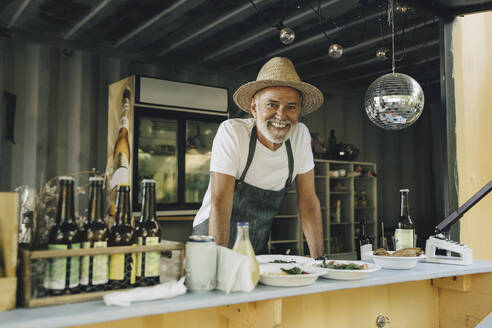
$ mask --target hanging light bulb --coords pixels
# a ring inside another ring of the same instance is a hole
[[[330,45],[328,53],[330,57],[336,59],[340,58],[343,54],[343,48],[340,44],[334,43]]]
[[[369,87],[365,95],[364,105],[366,113],[371,121],[378,126],[384,129],[391,130],[399,130],[407,127],[413,124],[421,115],[424,107],[424,93],[419,83],[409,76],[401,73],[395,73],[394,38],[394,11],[393,0],[389,0],[388,7],[388,20],[392,27],[392,73],[386,74],[376,79]]]
[[[279,36],[280,40],[283,44],[288,45],[293,43],[295,39],[295,33],[291,28],[287,27],[283,27],[280,31]]]
[[[406,5],[399,3],[398,2],[395,8],[395,10],[403,14],[404,14],[408,11],[409,7]]]
[[[386,47],[381,47],[376,50],[376,59],[380,61],[386,61],[389,57],[389,49]]]

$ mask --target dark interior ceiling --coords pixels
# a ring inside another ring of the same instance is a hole
[[[166,0],[13,0],[0,2],[0,37],[47,43],[70,49],[79,49],[129,57],[138,61],[197,68],[238,77],[253,78],[261,65],[272,56],[286,56],[293,60],[302,79],[315,84],[323,89],[350,87],[364,89],[378,76],[391,71],[391,60],[380,61],[376,57],[376,50],[381,47],[391,48],[391,30],[387,22],[388,0]],[[466,0],[417,0],[405,2],[395,0],[395,14],[396,37],[395,42],[396,71],[412,75],[426,90],[439,92],[439,17],[489,9],[492,1]],[[279,41],[279,23],[296,31],[295,41],[288,46]],[[328,47],[335,42],[343,46],[344,52],[342,58],[334,59],[328,55]]]

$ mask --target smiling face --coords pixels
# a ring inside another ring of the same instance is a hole
[[[256,121],[258,132],[258,139],[267,147],[272,150],[278,149],[281,145],[290,135],[295,128],[298,121],[301,108],[301,96],[298,90],[288,87],[269,87],[258,91],[252,100],[251,107],[251,111]]]

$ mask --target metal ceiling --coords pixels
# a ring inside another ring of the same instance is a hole
[[[323,88],[344,87],[364,88],[379,75],[392,70],[390,61],[376,61],[375,50],[382,46],[391,48],[391,31],[387,23],[387,0],[166,0],[14,0],[0,3],[0,37],[24,39],[65,47],[118,55],[125,55],[140,61],[171,63],[177,66],[190,66],[231,75],[251,77],[268,58],[275,56],[286,56],[294,61],[302,78]],[[487,9],[491,1],[442,0],[438,1],[418,0],[397,4],[408,10],[395,12],[397,71],[410,74],[426,87],[434,85],[438,90],[439,72],[439,47],[438,16],[440,12],[450,13],[467,8]],[[279,22],[296,32],[295,42],[284,46],[279,40]],[[344,46],[344,54],[339,60],[328,57],[328,47],[335,42]]]

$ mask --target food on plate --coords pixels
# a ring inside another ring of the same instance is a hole
[[[298,267],[294,267],[290,269],[281,268],[282,272],[283,272],[290,275],[304,274],[308,274],[309,273],[304,271],[300,268]]]
[[[391,253],[390,253],[386,250],[384,248],[381,248],[377,249],[373,251],[373,255],[380,256],[391,256]]]
[[[419,256],[423,254],[424,254],[423,250],[417,247],[418,248],[407,248],[401,249],[393,253],[392,256],[407,257],[412,257]]]
[[[333,269],[340,270],[367,270],[368,268],[367,264],[361,264],[361,265],[354,263],[338,263],[335,261],[329,261],[327,264],[326,260],[323,260],[323,261],[319,266],[323,268]]]
[[[267,272],[267,274],[272,275],[295,275],[306,274],[310,274],[307,272],[302,270],[301,268],[297,267],[293,267],[289,269],[283,268],[279,268],[282,270],[279,272]]]
[[[421,248],[417,247],[418,248],[407,248],[401,249],[392,253],[390,253],[384,249],[383,248],[377,249],[373,251],[373,255],[379,256],[383,256],[404,257],[416,257],[421,255],[425,253],[424,252]]]
[[[293,260],[289,261],[277,259],[274,260],[269,262],[270,263],[295,263],[297,262]]]

